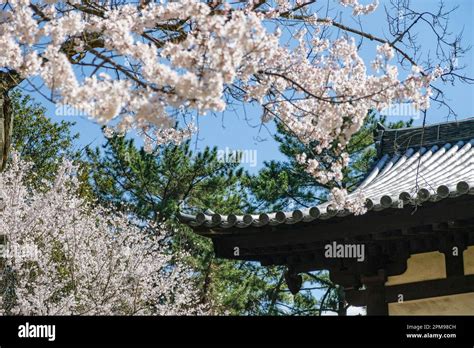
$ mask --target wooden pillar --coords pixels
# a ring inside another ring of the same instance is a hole
[[[365,276],[361,278],[362,282],[366,288],[367,315],[373,315],[388,316],[388,303],[386,302],[385,291],[386,274],[384,270],[379,270],[377,275],[371,276]]]

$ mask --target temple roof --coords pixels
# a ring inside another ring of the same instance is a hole
[[[368,210],[399,209],[409,205],[415,206],[427,201],[433,202],[469,194],[474,196],[474,117],[460,122],[451,122],[422,127],[417,127],[392,130],[379,127],[377,145],[379,160],[354,192],[349,194],[349,200],[360,194],[365,197]],[[336,209],[327,202],[313,207],[288,211],[281,211],[270,213],[237,215],[233,214],[225,215],[210,212],[200,213],[194,215],[181,213],[179,217],[181,221],[196,229],[211,229],[215,231],[239,228],[285,225],[331,219],[331,217],[352,215],[349,211]]]
[[[469,140],[474,137],[474,118],[469,118],[464,120],[451,122],[446,122],[423,127],[424,126],[393,129],[388,129],[379,124],[376,134],[377,139],[376,144],[379,157],[384,154],[402,153],[410,148],[415,149],[422,147],[430,147],[436,145],[443,145],[447,143],[463,140]]]

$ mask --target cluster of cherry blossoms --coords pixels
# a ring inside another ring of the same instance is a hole
[[[360,129],[369,110],[380,110],[396,102],[412,102],[417,108],[425,109],[429,106],[430,84],[439,73],[425,73],[417,67],[404,79],[399,78],[397,66],[389,64],[395,53],[389,44],[378,46],[376,59],[371,64],[378,74],[370,76],[352,37],[341,37],[330,40],[319,35],[322,27],[333,24],[331,19],[318,18],[315,12],[308,22],[312,32],[301,30],[291,34],[297,45],[285,45],[279,28],[271,29],[266,23],[279,20],[294,8],[303,5],[304,1],[275,1],[274,6],[261,9],[259,1],[248,1],[243,6],[222,2],[205,2],[194,0],[112,6],[79,6],[77,1],[60,2],[56,1],[34,2],[27,0],[10,0],[0,14],[0,47],[6,47],[0,53],[0,67],[16,70],[24,78],[38,77],[61,98],[60,102],[85,110],[96,121],[105,124],[115,121],[107,133],[124,133],[134,128],[144,135],[146,149],[151,151],[154,144],[177,143],[190,136],[195,128],[192,123],[177,127],[177,117],[185,111],[200,114],[224,111],[231,96],[242,94],[244,101],[261,104],[263,111],[262,122],[276,119],[284,124],[320,161],[301,153],[297,160],[316,178],[324,183],[340,181],[348,159],[345,149],[353,134]],[[377,8],[378,1],[363,6],[358,0],[338,0],[342,6],[352,8],[354,15],[369,14]]]
[[[328,209],[335,211],[347,210],[351,212],[355,215],[359,215],[363,214],[367,212],[366,202],[366,198],[361,191],[359,191],[351,197],[351,199],[348,198],[348,194],[346,190],[339,188],[334,188],[330,191]]]
[[[290,71],[286,66],[281,66],[280,71],[287,71],[289,80],[298,82],[297,92],[302,92],[300,98],[291,100],[285,95],[276,96],[269,105],[269,114],[279,118],[296,137],[310,149],[312,156],[306,153],[296,156],[297,161],[306,167],[306,171],[312,175],[321,183],[340,182],[343,177],[342,171],[349,163],[349,157],[345,150],[351,138],[361,127],[369,110],[381,110],[393,103],[409,101],[418,109],[425,109],[429,106],[430,84],[440,74],[440,70],[436,70],[430,74],[425,74],[416,69],[403,80],[399,79],[397,66],[389,64],[389,60],[394,56],[393,49],[387,44],[377,47],[378,54],[374,62],[384,72],[378,76],[367,74],[367,68],[358,53],[356,44],[353,40],[342,38],[332,42],[317,39],[313,40],[312,50],[320,50],[320,54],[310,60],[298,55],[285,56],[285,62],[292,62],[296,68]],[[274,79],[269,85],[283,82]],[[345,207],[352,209],[352,203]],[[284,74],[280,72],[276,76]]]
[[[369,14],[375,11],[378,6],[379,2],[376,0],[373,2],[367,5],[361,5],[358,0],[340,0],[339,2],[345,7],[352,7],[353,11],[353,15],[356,16],[363,14]]]
[[[245,80],[264,66],[264,61],[271,58],[278,43],[278,37],[267,33],[262,23],[262,16],[254,12],[235,11],[221,14],[211,13],[211,8],[201,1],[186,0],[161,4],[152,3],[144,8],[129,4],[107,11],[101,15],[94,16],[83,13],[74,7],[74,2],[60,3],[49,1],[41,7],[41,18],[46,17],[45,22],[40,25],[36,17],[40,7],[26,0],[13,0],[2,14],[0,22],[1,46],[8,48],[0,53],[0,66],[15,70],[25,78],[40,75],[46,86],[60,94],[61,102],[84,110],[98,122],[107,123],[121,114],[134,117],[123,117],[116,128],[122,133],[134,127],[148,132],[151,127],[158,129],[161,142],[177,141],[190,132],[171,131],[176,121],[169,116],[169,109],[185,108],[196,110],[200,113],[224,110],[226,105],[223,96],[225,86],[239,78]],[[141,40],[151,28],[168,25],[191,18],[184,40],[170,40],[161,45],[155,44],[158,38],[150,39],[148,43]],[[85,52],[90,56],[103,60],[107,66],[117,68],[119,78],[114,78],[108,73],[96,68],[97,72],[79,79],[74,68],[74,57]]]
[[[14,155],[12,165],[0,175],[0,229],[6,240],[1,254],[3,265],[0,269],[0,313],[21,315],[155,315],[203,314],[208,311],[201,305],[197,305],[198,301],[191,270],[182,263],[179,255],[172,255],[163,242],[164,232],[161,227],[140,228],[130,222],[128,217],[104,208],[90,206],[77,196],[78,183],[74,174],[75,168],[68,162],[63,163],[53,183],[45,183],[45,189],[38,193],[24,184],[25,175],[31,170],[30,165],[21,161]]]

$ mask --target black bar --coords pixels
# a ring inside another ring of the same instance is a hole
[[[17,345],[23,346],[85,344],[115,345],[124,344],[135,346],[150,344],[159,346],[165,344],[186,344],[190,346],[202,345],[255,344],[284,344],[290,347],[300,344],[308,343],[313,347],[322,343],[332,344],[375,344],[379,345],[412,343],[416,346],[423,345],[432,346],[437,344],[462,345],[472,347],[474,340],[474,317],[440,317],[436,316],[420,317],[328,317],[137,317],[133,318],[115,317],[0,317],[0,344],[2,348]],[[50,342],[47,338],[18,338],[19,326],[28,323],[38,325],[55,325],[55,340]],[[407,337],[415,334],[419,335],[434,334],[453,334],[457,337]]]

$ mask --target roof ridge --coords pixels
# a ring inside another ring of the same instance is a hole
[[[456,124],[466,122],[472,122],[474,121],[474,117],[470,117],[460,120],[456,120],[440,122],[435,123],[427,125],[425,125],[425,129],[427,128],[441,126],[439,125],[452,124]],[[411,130],[422,129],[424,125],[408,127],[396,128],[388,128],[383,125],[379,122],[380,127],[381,127],[386,131],[398,131]]]
[[[382,158],[386,154],[391,154],[400,153],[410,148],[417,149],[423,147],[427,147],[465,140],[474,139],[474,118],[466,118],[468,119],[439,123],[431,125],[393,129],[389,129],[381,126],[378,126],[375,132],[376,145],[378,158]]]

